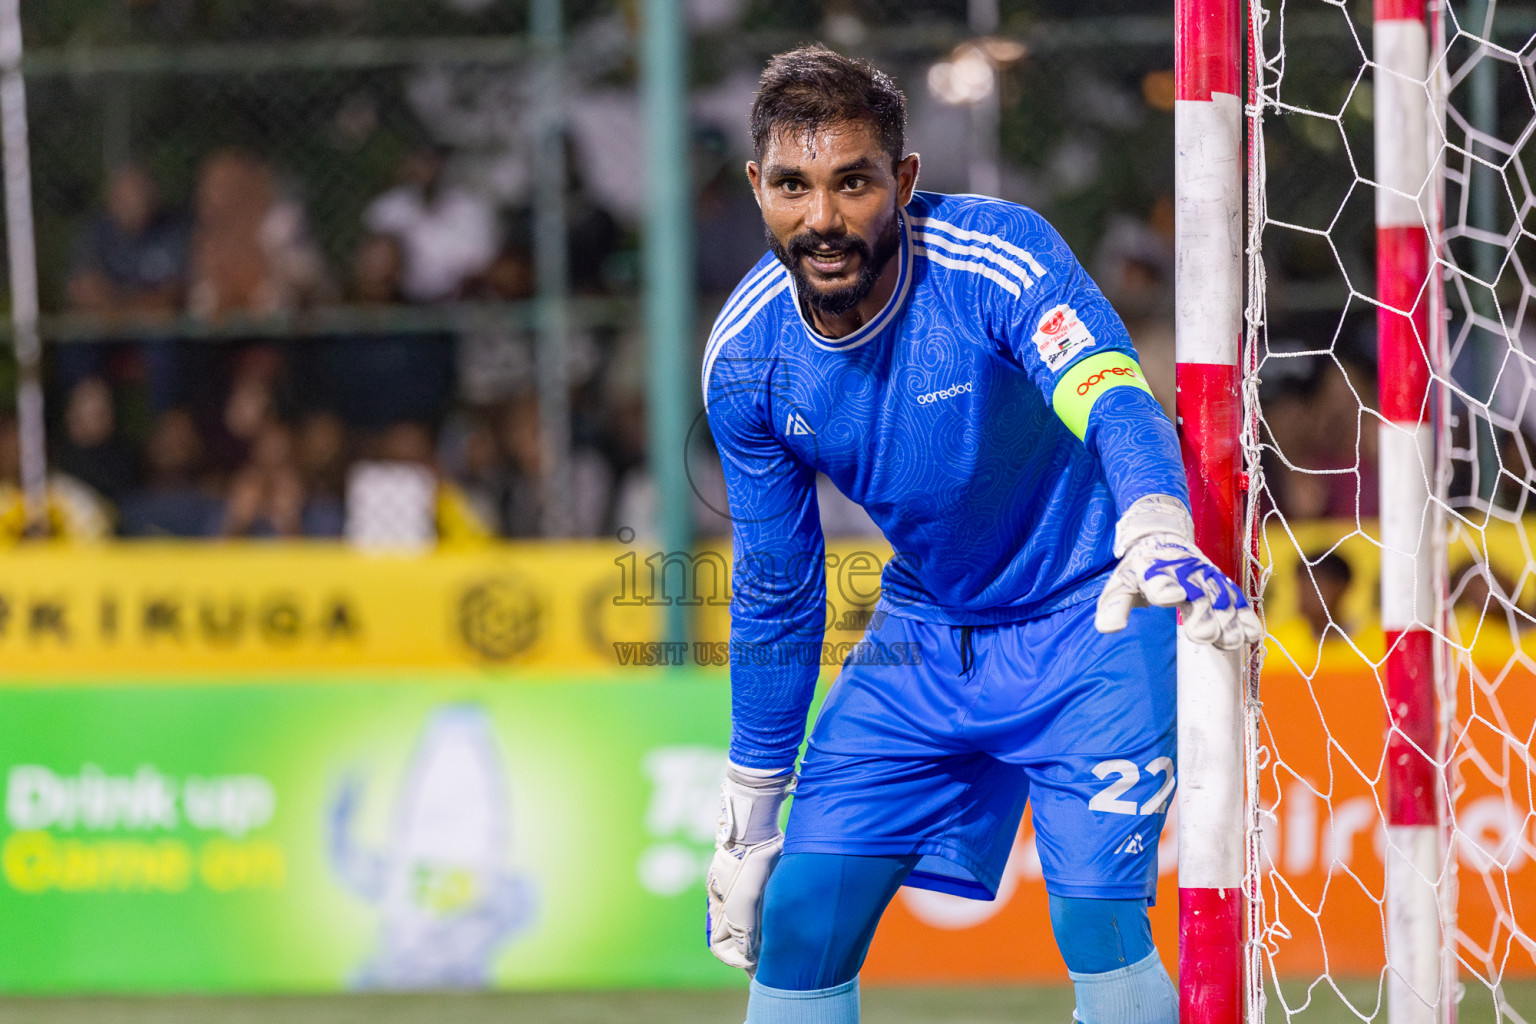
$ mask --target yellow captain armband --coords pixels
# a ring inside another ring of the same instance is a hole
[[[1092,407],[1101,396],[1114,387],[1131,386],[1152,394],[1143,373],[1133,356],[1120,352],[1105,352],[1085,359],[1071,367],[1060,379],[1053,394],[1052,403],[1057,415],[1075,436],[1084,440]]]

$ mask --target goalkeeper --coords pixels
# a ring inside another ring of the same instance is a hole
[[[702,366],[706,408],[724,469],[734,526],[731,743],[718,846],[708,877],[708,939],[716,957],[753,972],[747,1024],[854,1024],[858,1018],[857,975],[883,909],[901,884],[991,900],[1029,799],[1056,935],[1085,1024],[1175,1024],[1178,999],[1151,940],[1147,908],[1155,892],[1158,837],[1175,783],[1174,604],[1190,639],[1230,649],[1259,638],[1259,623],[1239,591],[1196,549],[1174,429],[1147,389],[1123,324],[1054,230],[1034,211],[990,198],[917,192],[918,156],[904,154],[905,99],[888,76],[864,62],[810,46],[771,59],[750,116],[756,158],[746,167],[772,250],[737,287],[713,329]],[[824,549],[814,494],[818,469],[869,512],[894,548],[866,640],[917,655],[896,666],[854,656],[844,666],[809,739],[785,833],[778,829],[817,674],[825,611]]]

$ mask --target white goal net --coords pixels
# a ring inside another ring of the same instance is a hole
[[[1249,26],[1249,292],[1244,374],[1251,586],[1261,595],[1269,640],[1249,684],[1249,1019],[1536,1023],[1536,578],[1536,309],[1536,39],[1536,9],[1493,1],[1429,4],[1264,0]],[[1428,390],[1414,383],[1414,360],[1428,372]],[[1423,255],[1422,280],[1413,279],[1412,253]]]

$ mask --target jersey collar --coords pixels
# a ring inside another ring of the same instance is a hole
[[[817,347],[829,351],[846,351],[860,347],[880,334],[896,317],[905,302],[912,278],[913,249],[908,221],[903,211],[898,211],[899,233],[898,280],[891,296],[879,314],[851,334],[838,338],[831,338],[819,333],[805,316],[794,281],[794,274],[789,274],[793,305],[811,342]]]

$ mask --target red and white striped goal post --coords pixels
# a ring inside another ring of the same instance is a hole
[[[1433,490],[1434,454],[1431,408],[1431,270],[1438,209],[1428,142],[1435,112],[1430,87],[1430,36],[1424,0],[1376,0],[1374,33],[1379,362],[1382,614],[1389,649],[1382,669],[1388,705],[1386,936],[1389,1024],[1444,1024],[1454,1018],[1442,988],[1444,939],[1439,911],[1443,840],[1444,773],[1438,762]],[[1238,43],[1246,12],[1241,0],[1178,0],[1176,10],[1176,290],[1177,414],[1199,545],[1223,571],[1240,580],[1241,423],[1240,364],[1243,317],[1243,71]],[[1239,1024],[1244,1018],[1245,753],[1242,736],[1244,692],[1240,656],[1179,641],[1179,755],[1180,1017],[1182,1024]]]
[[[1240,581],[1239,494],[1241,416],[1239,358],[1243,319],[1243,119],[1239,33],[1242,15],[1241,0],[1178,0],[1176,11],[1175,187],[1177,415],[1197,540],[1202,551],[1229,577]],[[1178,648],[1179,882],[1179,962],[1180,1020],[1186,1024],[1237,1024],[1243,1017],[1243,883],[1245,867],[1243,712],[1240,654],[1188,642],[1181,635]]]
[[[1444,857],[1441,824],[1444,773],[1437,761],[1438,686],[1436,681],[1433,480],[1435,457],[1430,403],[1431,353],[1437,350],[1430,335],[1432,224],[1438,222],[1438,196],[1432,180],[1429,140],[1434,109],[1430,89],[1430,36],[1424,0],[1375,0],[1373,27],[1378,333],[1381,610],[1387,648],[1382,673],[1388,705],[1385,910],[1389,1024],[1430,1024],[1447,1019],[1452,1001],[1440,992],[1443,948],[1438,891]]]

